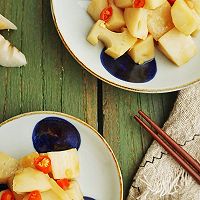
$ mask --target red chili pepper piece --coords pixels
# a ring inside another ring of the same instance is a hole
[[[14,199],[14,195],[10,190],[6,190],[5,193],[4,191],[1,197],[1,200],[14,200],[15,198]]]
[[[34,164],[35,168],[41,171],[46,174],[50,173],[51,171],[51,161],[49,157],[47,156],[39,156],[39,157],[35,159]]]
[[[108,22],[111,18],[113,14],[113,10],[112,7],[106,7],[108,8],[104,8],[100,14],[100,19],[106,22]]]
[[[70,181],[67,179],[58,179],[60,180],[56,180],[57,184],[64,190],[68,188],[70,185]]]
[[[145,0],[134,0],[134,2],[133,7],[138,8],[143,8],[145,4]]]
[[[29,193],[28,198],[28,200],[42,200],[42,198],[40,192],[38,190],[34,190],[36,191],[31,191],[33,192]]]
[[[172,6],[176,0],[168,0],[168,1]]]

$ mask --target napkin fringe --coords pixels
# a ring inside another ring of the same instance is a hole
[[[157,160],[166,159],[170,159],[172,160],[171,165],[161,166],[159,168],[159,176],[155,176],[153,180],[152,179],[148,180],[144,174],[142,178],[141,177],[137,180],[136,184],[136,180],[134,180],[132,185],[132,189],[138,194],[136,199],[139,200],[147,200],[149,196],[159,196],[161,200],[162,198],[167,196],[173,199],[173,196],[185,188],[185,186],[190,186],[190,183],[192,186],[193,179],[179,164],[177,168],[174,168],[173,162],[174,163],[175,161],[165,152],[160,152],[160,156],[158,157],[153,156],[153,158],[150,162],[148,159],[144,164],[144,165],[140,166],[140,170],[146,166],[148,164],[152,165],[152,173],[156,173],[157,168],[156,170],[153,166],[154,162],[160,162]],[[200,137],[200,134],[194,134],[192,139],[185,141],[183,145],[181,146],[186,146],[196,139],[198,137]],[[146,185],[146,190],[141,195],[140,191],[140,187],[136,185],[139,183],[143,185]],[[168,175],[170,176],[166,176],[166,173],[170,167],[171,174]],[[131,194],[127,200],[132,199]],[[160,176],[162,176],[163,178],[161,179]],[[170,162],[165,161],[168,163]]]
[[[200,200],[200,187],[191,176],[189,176],[183,168],[169,155],[165,151],[155,140],[148,150],[135,176],[133,185],[129,192],[128,200],[176,200]],[[178,143],[183,146],[186,151],[196,159],[200,161],[200,136],[200,114],[200,83],[180,91],[177,100],[169,117],[163,128],[163,130],[167,133]]]
[[[147,187],[144,193],[143,193],[135,199],[140,200],[147,200],[147,198],[149,195],[154,196],[152,195],[159,196],[162,200],[162,197],[170,196],[172,198],[178,191],[182,190],[185,186],[186,185],[190,185],[192,182],[192,178],[186,173],[184,169],[180,169],[172,176],[166,177],[166,179],[160,179],[158,176],[154,181],[150,180],[143,179],[140,178],[140,181],[144,183]],[[140,188],[136,186],[132,186],[132,187],[140,193]],[[161,175],[162,174],[166,174],[164,166],[163,168],[163,172],[159,171]]]

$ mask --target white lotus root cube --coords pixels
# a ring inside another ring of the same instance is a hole
[[[70,150],[54,152],[48,152],[47,154],[51,161],[52,168],[52,172],[54,179],[63,179],[65,178],[70,179],[74,179],[79,177],[80,173],[80,166],[79,162],[78,153],[76,149],[70,149]]]
[[[29,168],[25,168],[16,173],[13,180],[13,191],[17,193],[18,194],[29,192],[36,190],[39,190],[40,192],[47,191],[52,188],[49,182],[49,176],[38,170],[28,167]]]
[[[87,11],[90,16],[96,21],[98,21],[99,20],[101,11],[108,6],[108,4],[107,0],[91,0],[88,6]]]
[[[71,199],[76,200],[83,200],[83,195],[81,191],[79,183],[76,181],[71,181],[70,184],[69,188],[66,190],[66,192]]]
[[[127,27],[129,31],[132,36],[141,39],[145,40],[148,34],[147,21],[147,10],[142,8],[126,8],[124,12],[124,17]]]
[[[118,8],[112,1],[110,1],[110,5],[112,8],[112,12],[113,10],[112,16],[108,22],[106,22],[106,27],[110,30],[114,31],[118,31],[118,33],[120,29],[125,26],[125,22],[123,13],[122,9]],[[88,14],[96,21],[98,21],[100,19],[100,15],[103,9],[108,7],[108,0],[92,0],[89,5],[87,9]]]
[[[14,174],[17,169],[18,165],[18,160],[17,160],[14,158],[2,152],[0,152],[0,184],[3,183],[4,183],[4,184],[8,182],[9,177],[10,177]]]
[[[131,36],[127,29],[124,29],[122,33],[119,33],[113,32],[107,29],[103,20],[98,20],[94,25],[89,34],[88,35],[87,39],[92,45],[96,45],[100,39],[103,42],[107,48],[105,51],[105,53],[116,59],[117,58],[121,56],[133,46],[137,39]]]
[[[135,45],[133,47],[129,52],[129,54],[134,61],[135,63],[142,64],[148,61],[153,59],[155,57],[155,53],[154,42],[152,35],[149,35],[145,40],[141,40],[137,41]]]
[[[116,6],[121,8],[132,7],[133,3],[133,0],[114,0],[114,2]]]
[[[144,8],[149,9],[155,9],[160,6],[168,0],[145,0],[145,4]]]
[[[199,16],[200,14],[200,0],[187,0],[189,1],[193,4],[191,4],[192,6],[198,14]]]
[[[147,23],[148,29],[151,34],[155,40],[158,40],[160,37],[173,28],[174,28],[174,25],[172,21],[171,14],[171,6],[167,1],[159,7],[153,10],[148,10],[148,16]]]
[[[187,36],[179,31],[175,28],[174,28],[168,32],[159,39],[159,46],[162,52],[172,61],[179,66],[184,64],[188,62],[191,58],[197,54],[197,48],[191,36]]]
[[[171,9],[171,14],[173,22],[176,28],[180,31],[186,35],[190,35],[193,32],[199,27],[200,23],[200,18],[194,9],[192,9],[188,6],[191,5],[185,2],[187,1],[181,0],[176,0]]]
[[[200,31],[200,26],[190,35],[193,37],[197,37],[199,35]]]
[[[123,10],[119,8],[113,3],[111,3],[111,5],[113,13],[111,18],[107,23],[106,21],[106,26],[109,30],[113,31],[120,32],[121,28],[124,27],[125,27],[125,22],[124,17]]]

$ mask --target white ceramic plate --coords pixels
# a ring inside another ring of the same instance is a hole
[[[172,63],[164,56],[160,52],[156,51],[156,58],[158,71],[154,79],[148,82],[144,83],[133,83],[124,81],[116,78],[107,71],[102,65],[100,58],[100,54],[102,50],[102,44],[95,46],[90,45],[86,40],[87,35],[90,29],[94,22],[92,20],[86,12],[87,6],[90,0],[51,0],[53,17],[56,27],[63,42],[65,46],[76,60],[86,69],[98,78],[110,84],[120,88],[132,91],[138,92],[151,93],[175,91],[183,88],[187,86],[200,80],[200,53],[196,56],[188,63],[180,67],[176,66]],[[194,40],[199,48],[200,46],[200,37]]]
[[[79,132],[81,136],[81,145],[79,151],[80,162],[81,170],[80,183],[84,196],[88,196],[93,198],[97,200],[122,200],[123,192],[123,186],[121,173],[116,159],[111,149],[104,139],[98,134],[96,130],[84,122],[78,119],[68,115],[60,113],[50,112],[35,112],[31,113],[28,113],[17,116],[6,121],[0,125],[0,150],[9,154],[17,158],[34,151],[34,148],[32,142],[32,133],[35,126],[39,121],[47,117],[59,117],[64,119],[71,123],[76,127]]]

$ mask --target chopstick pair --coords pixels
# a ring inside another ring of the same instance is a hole
[[[190,155],[179,145],[166,133],[154,122],[142,111],[138,111],[139,114],[155,129],[157,133],[156,133],[145,123],[136,115],[134,117],[139,124],[148,132],[152,135],[155,140],[169,153],[182,167],[196,180],[199,185],[200,183],[200,163],[196,160]],[[166,141],[162,140],[165,139]]]

